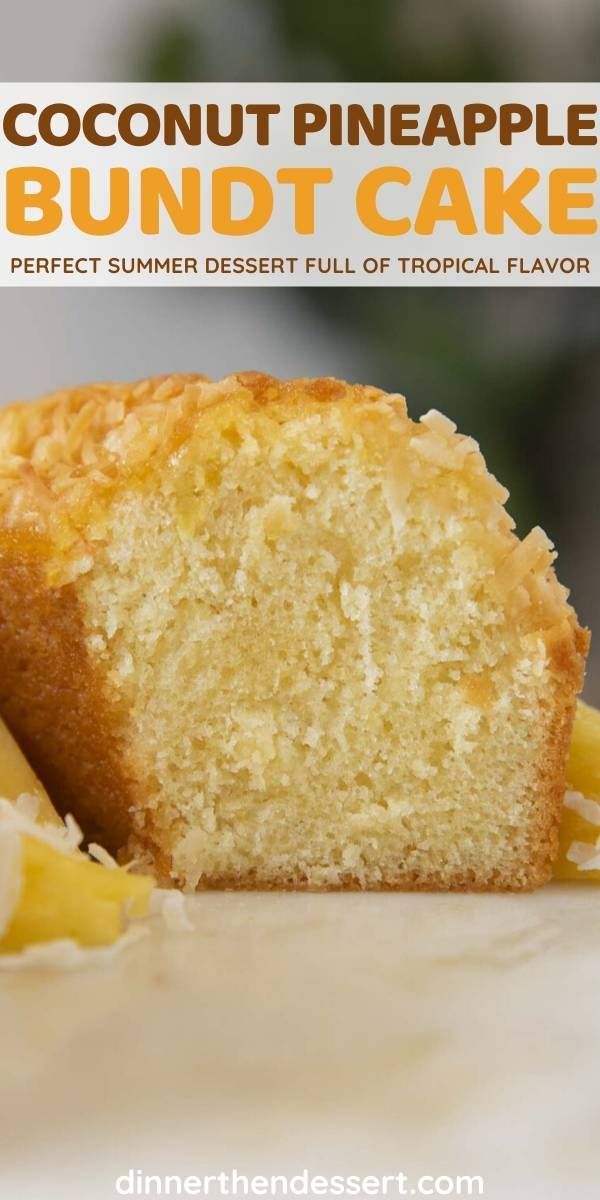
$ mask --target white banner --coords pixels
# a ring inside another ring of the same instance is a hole
[[[0,83],[2,199],[0,230],[0,284],[4,286],[532,286],[586,286],[599,284],[597,148],[599,84],[124,84]]]

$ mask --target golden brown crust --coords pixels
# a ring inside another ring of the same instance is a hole
[[[242,372],[213,385],[202,375],[165,376],[129,384],[104,384],[58,393],[29,405],[15,405],[0,414],[0,709],[61,811],[72,811],[90,836],[98,837],[113,851],[124,845],[132,833],[131,808],[144,802],[138,784],[125,767],[124,715],[107,692],[86,648],[86,634],[77,596],[76,571],[62,577],[47,570],[64,558],[76,563],[89,548],[84,539],[91,506],[152,464],[155,468],[186,439],[200,411],[219,403],[279,404],[283,406],[337,402],[359,405],[387,399],[382,391],[329,378],[281,381],[257,372]],[[498,534],[500,549],[498,578],[503,589],[532,587],[531,619],[547,641],[558,700],[542,715],[547,728],[546,751],[540,764],[538,795],[532,813],[530,862],[519,877],[499,876],[486,882],[484,891],[532,888],[548,880],[557,848],[558,828],[576,693],[581,688],[589,635],[581,629],[555,578],[547,545],[535,535],[530,569],[513,534],[504,527]],[[465,443],[442,418],[428,430],[410,423],[412,430],[436,443],[427,453],[464,455]],[[448,882],[433,878],[425,885],[415,875],[400,873],[382,889],[437,890]],[[135,837],[167,875],[169,867],[150,834],[136,830]],[[266,884],[246,878],[242,881],[224,878],[211,881],[211,887],[263,888]],[[456,876],[455,890],[473,890],[482,884]],[[499,509],[498,494],[482,467],[482,477],[490,486],[490,501]],[[308,886],[299,875],[286,884],[291,890]],[[360,880],[348,874],[343,887],[360,889]]]
[[[531,870],[532,886],[538,886],[550,880],[559,847],[559,828],[566,784],[566,770],[575,716],[577,695],[583,687],[585,658],[589,650],[590,634],[576,623],[565,619],[560,625],[545,632],[550,659],[558,676],[557,701],[548,723],[545,751],[540,763],[538,782],[537,825],[537,844],[532,847]]]
[[[59,589],[48,589],[38,562],[22,553],[20,546],[0,552],[0,711],[62,814],[71,812],[84,828],[88,837],[100,839],[114,853],[130,835],[129,806],[134,798],[134,782],[125,775],[121,732],[123,727],[122,714],[104,700],[103,689],[87,653],[80,610],[73,584]]]

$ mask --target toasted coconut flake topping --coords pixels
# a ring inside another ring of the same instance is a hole
[[[421,417],[421,423],[428,426],[432,430],[443,435],[446,434],[454,434],[457,428],[456,424],[449,418],[435,409],[431,409]]]
[[[552,547],[540,529],[533,530],[522,544],[509,535],[514,523],[503,507],[509,494],[489,473],[476,441],[458,434],[453,421],[433,409],[416,424],[408,419],[405,399],[398,394],[387,395],[377,389],[350,385],[331,378],[282,382],[256,372],[245,372],[211,383],[202,375],[175,375],[145,379],[129,384],[102,384],[56,393],[31,404],[17,404],[0,411],[0,532],[27,529],[53,549],[44,566],[49,587],[62,587],[92,569],[94,548],[103,538],[107,496],[128,474],[143,480],[148,462],[164,456],[174,462],[200,412],[234,400],[263,407],[271,402],[321,404],[333,401],[348,406],[356,415],[393,413],[393,423],[404,446],[399,454],[393,449],[386,482],[386,497],[398,537],[401,533],[407,498],[420,460],[438,472],[464,473],[477,505],[483,533],[498,539],[498,567],[489,586],[514,614],[534,604],[544,627],[564,619],[564,594],[549,569],[554,558]]]
[[[499,596],[506,596],[525,580],[529,574],[543,575],[551,565],[555,557],[553,545],[540,527],[534,527],[522,542],[517,542],[497,568],[493,587]]]

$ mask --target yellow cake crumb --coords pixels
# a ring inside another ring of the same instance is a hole
[[[507,493],[489,473],[477,445],[436,412],[412,422],[402,397],[332,379],[283,381],[248,371],[214,383],[194,375],[76,389],[0,412],[0,706],[61,804],[114,853],[139,856],[166,882],[193,887],[526,889],[549,879],[555,857],[571,726],[588,641],[553,570],[554,550],[540,529],[519,540],[504,505]]]

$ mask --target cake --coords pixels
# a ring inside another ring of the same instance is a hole
[[[62,813],[71,812],[91,839],[184,888],[522,890],[548,880],[557,850],[569,739],[588,641],[554,573],[552,545],[538,527],[520,541],[504,506],[508,493],[489,473],[476,443],[435,410],[413,423],[401,396],[328,378],[285,381],[248,371],[212,383],[202,376],[180,375],[64,391],[0,411],[0,711]]]

